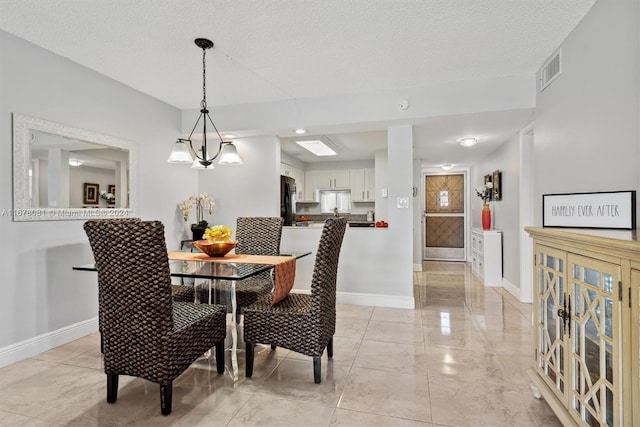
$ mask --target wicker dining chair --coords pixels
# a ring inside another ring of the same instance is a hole
[[[339,256],[347,222],[346,218],[332,218],[325,221],[317,251],[311,283],[311,294],[291,293],[273,307],[271,295],[263,295],[252,305],[244,308],[244,337],[246,345],[246,377],[251,377],[253,370],[254,347],[257,343],[270,344],[272,348],[281,347],[309,356],[313,357],[314,377],[315,383],[321,383],[321,357],[326,347],[329,359],[333,356],[333,337],[335,330],[336,308],[336,281]]]
[[[282,217],[238,217],[236,225],[235,237],[238,242],[235,249],[235,254],[262,255],[278,255],[280,251],[283,221]],[[271,271],[266,271],[236,283],[236,300],[237,304],[236,317],[238,324],[240,320],[240,316],[243,308],[255,302],[260,295],[270,294],[274,284]],[[212,285],[217,297],[216,302],[230,306],[229,295],[229,282],[220,281]]]
[[[85,222],[84,227],[93,252],[98,274],[99,306],[99,325],[103,338],[104,369],[107,376],[107,402],[114,403],[117,399],[119,374],[140,377],[160,384],[161,413],[168,416],[172,408],[172,382],[198,358],[211,348],[215,347],[218,374],[224,372],[224,339],[226,335],[226,311],[224,306],[199,304],[173,301],[170,280],[170,273],[163,226],[159,221],[133,221],[94,220]]]

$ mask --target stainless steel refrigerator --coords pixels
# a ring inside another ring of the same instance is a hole
[[[281,210],[281,216],[284,220],[284,225],[293,225],[293,217],[295,206],[296,188],[294,179],[286,176],[281,176],[280,200]]]

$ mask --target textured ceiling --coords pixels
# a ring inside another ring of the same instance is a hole
[[[201,51],[192,42],[197,36],[214,40],[215,48],[207,53],[207,98],[210,106],[264,102],[428,86],[436,83],[533,74],[591,8],[595,0],[174,0],[167,1],[150,0],[0,0],[0,28],[181,109],[197,107],[201,98]],[[416,134],[432,138],[479,125],[476,115],[428,122],[429,129],[417,129]],[[482,130],[493,141],[531,119],[517,113],[490,119],[496,128]],[[443,159],[449,148],[437,149],[418,146],[415,153],[434,162],[462,162],[466,159]],[[358,137],[345,134],[332,137],[348,146]]]
[[[0,28],[59,54],[179,108],[194,108],[201,96],[200,50],[192,43],[196,37],[208,37],[217,45],[208,55],[208,98],[212,106],[375,91],[383,89],[418,87],[445,81],[472,80],[533,73],[576,25],[596,0],[334,0],[312,1],[290,0],[134,0],[89,1],[67,0],[0,0]]]

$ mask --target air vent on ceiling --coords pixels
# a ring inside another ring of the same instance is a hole
[[[561,50],[558,50],[552,55],[550,59],[545,62],[541,69],[540,74],[540,91],[542,91],[552,83],[561,73]]]

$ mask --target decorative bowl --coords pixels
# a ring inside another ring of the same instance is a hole
[[[193,242],[194,246],[199,249],[210,257],[223,257],[229,252],[236,247],[237,241],[232,240],[225,242],[210,242],[207,240],[198,240]]]

